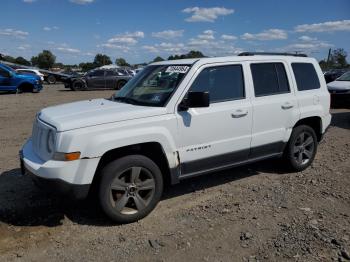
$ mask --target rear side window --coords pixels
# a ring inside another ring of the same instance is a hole
[[[255,64],[251,64],[251,69],[253,78],[254,86],[255,96],[264,96],[285,93],[289,92],[289,85],[285,69],[283,63],[259,63]]]
[[[197,77],[191,87],[189,91],[201,91],[203,92],[208,91],[209,93],[211,103],[221,102],[233,100],[240,99],[245,97],[244,87],[243,72],[241,65],[230,65],[226,66],[221,66],[205,68]]]
[[[299,91],[318,89],[320,88],[320,84],[318,76],[312,63],[292,63],[292,67],[295,77],[297,83],[297,87]]]

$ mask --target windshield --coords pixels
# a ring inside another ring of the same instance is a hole
[[[12,68],[6,65],[2,64],[3,67],[14,74],[16,74],[16,71]]]
[[[335,80],[338,81],[350,81],[350,72],[348,72],[344,74],[337,79]]]
[[[122,102],[148,106],[156,106],[161,107],[165,105],[180,83],[190,68],[190,65],[152,65],[145,68],[134,77],[118,92],[113,96],[114,100]]]

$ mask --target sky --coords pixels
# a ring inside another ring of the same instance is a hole
[[[320,60],[326,58],[329,48],[344,48],[350,54],[350,0],[200,0],[139,0],[127,1],[105,0],[1,0],[0,7],[1,12],[0,33],[0,53],[17,57],[22,56],[28,59],[45,49],[52,51],[57,57],[56,61],[71,64],[93,61],[95,54],[102,53],[109,55],[114,62],[116,58],[122,57],[132,64],[152,61],[157,55],[166,58],[173,54],[184,54],[191,50],[199,50],[207,56],[218,56],[235,55],[243,51],[286,52],[303,52]]]

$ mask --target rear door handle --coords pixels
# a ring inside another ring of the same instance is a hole
[[[248,110],[246,110],[238,109],[234,111],[231,115],[232,118],[238,118],[246,116],[248,114]]]
[[[288,102],[285,103],[280,107],[285,110],[290,109],[294,107],[294,105]]]

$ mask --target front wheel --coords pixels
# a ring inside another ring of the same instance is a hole
[[[305,125],[301,125],[293,129],[291,136],[285,151],[285,159],[290,168],[296,171],[300,171],[304,170],[309,166],[310,166],[314,159],[316,154],[317,148],[317,138],[314,130],[309,126]]]
[[[161,197],[163,189],[163,180],[161,172],[158,166],[150,159],[141,155],[131,155],[116,160],[108,164],[102,171],[102,177],[99,190],[99,199],[103,210],[112,220],[118,223],[131,223],[139,220],[145,217],[155,208]]]

